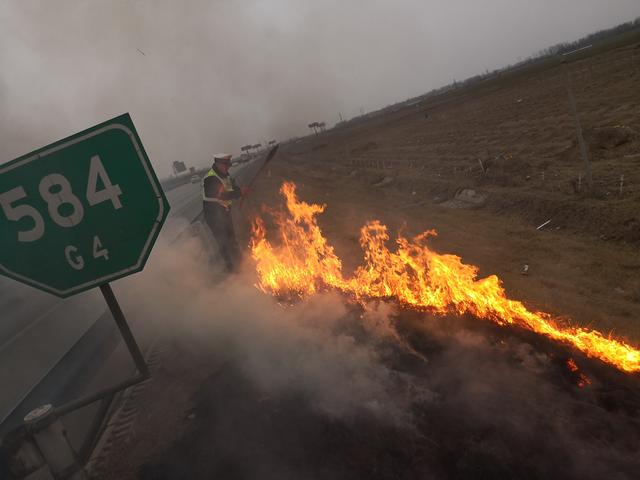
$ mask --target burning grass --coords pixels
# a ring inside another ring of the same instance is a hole
[[[260,217],[254,221],[251,243],[252,255],[256,263],[260,290],[271,294],[304,297],[325,289],[338,289],[360,302],[372,299],[391,299],[406,307],[436,314],[468,314],[491,321],[501,326],[516,325],[559,342],[573,346],[588,356],[610,364],[622,371],[632,373],[640,371],[640,350],[621,340],[605,335],[598,331],[570,325],[546,313],[531,311],[521,302],[508,299],[500,280],[496,275],[478,279],[478,267],[466,264],[456,255],[436,253],[428,247],[427,241],[436,231],[427,231],[411,239],[400,236],[396,239],[397,248],[393,252],[386,246],[390,238],[386,226],[376,220],[368,222],[360,231],[360,244],[364,253],[364,261],[351,277],[344,277],[342,270],[342,263],[323,234],[317,222],[317,216],[324,211],[326,206],[306,203],[297,198],[295,184],[286,182],[280,187],[287,207],[269,211],[277,227],[278,245],[268,241],[265,225]]]

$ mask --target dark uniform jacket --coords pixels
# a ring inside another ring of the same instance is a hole
[[[223,175],[212,169],[203,181],[203,191],[205,199],[204,204],[204,209],[218,208],[222,207],[228,210],[232,200],[240,198],[243,195],[234,178],[229,175]],[[228,180],[227,186],[231,186],[231,190],[225,187],[223,180]],[[209,200],[214,199],[214,201]]]

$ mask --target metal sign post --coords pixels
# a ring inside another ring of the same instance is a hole
[[[113,316],[116,323],[136,365],[141,376],[147,377],[149,373],[144,358],[126,321],[126,319],[109,284],[106,284],[99,287]]]
[[[14,448],[18,457],[29,450],[30,441],[37,444],[55,478],[86,478],[75,462],[75,454],[69,445],[59,418],[63,415],[127,388],[149,378],[149,370],[112,290],[109,282],[142,270],[169,211],[169,205],[129,115],[125,114],[18,158],[0,167],[0,274],[60,297],[68,297],[99,286],[137,368],[137,376],[119,384],[56,408],[50,405],[37,409],[25,418],[25,434]],[[40,468],[39,459],[34,464]]]
[[[53,478],[64,480],[85,480],[89,479],[84,469],[78,462],[77,455],[68,440],[65,428],[60,418],[64,415],[119,392],[150,378],[149,369],[128,325],[125,317],[109,284],[99,286],[103,295],[137,368],[138,374],[133,378],[111,387],[58,407],[51,405],[43,405],[30,412],[24,419],[24,424],[9,434],[9,438],[3,439],[3,445],[11,454],[11,463],[18,478],[40,478],[44,479]]]
[[[103,398],[110,396],[145,380],[150,377],[148,367],[131,331],[125,317],[109,284],[99,286],[104,297],[131,356],[135,363],[138,373],[136,376],[112,387],[99,391],[89,396],[66,404],[55,409],[56,414],[60,416],[88,405]]]

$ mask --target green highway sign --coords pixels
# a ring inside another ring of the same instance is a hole
[[[16,280],[61,297],[67,297],[142,270],[170,208],[129,115],[124,114],[0,166],[0,273]]]

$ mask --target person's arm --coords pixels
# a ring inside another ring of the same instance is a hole
[[[238,188],[236,184],[232,180],[233,191],[229,192],[225,191],[224,186],[220,180],[216,177],[209,177],[204,180],[204,192],[206,198],[217,199],[225,201],[238,199],[242,197],[242,190]]]
[[[242,192],[240,188],[236,185],[235,179],[231,178],[231,183],[233,188],[234,189],[230,192],[225,191],[221,181],[219,187],[218,198],[225,200],[232,200],[237,199],[242,197]]]

